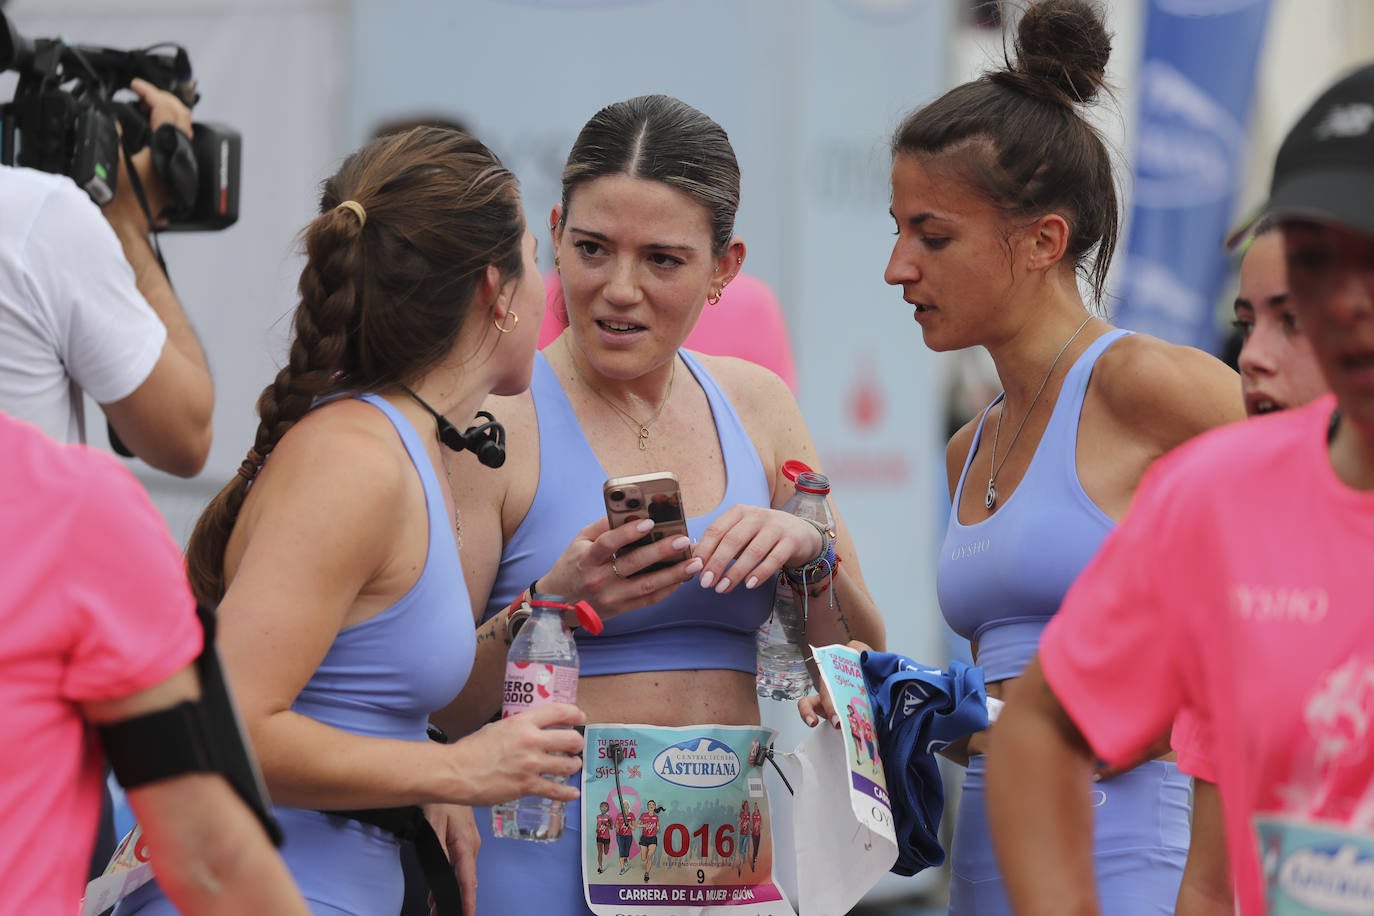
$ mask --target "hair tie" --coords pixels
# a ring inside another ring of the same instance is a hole
[[[250,448],[245,459],[236,471],[236,473],[250,483],[253,481],[261,469],[264,461],[255,448]]]
[[[367,217],[366,212],[363,206],[355,200],[350,199],[341,202],[333,209],[337,210],[348,210],[355,214],[359,222],[359,227],[361,231],[365,226]]]

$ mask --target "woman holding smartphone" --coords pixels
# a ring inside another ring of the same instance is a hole
[[[774,373],[738,359],[700,355],[679,349],[694,324],[741,268],[746,247],[732,232],[739,196],[739,168],[724,129],[700,112],[669,96],[646,96],[610,105],[592,117],[575,142],[564,170],[562,199],[549,220],[571,325],[538,356],[530,393],[488,402],[524,447],[501,470],[466,469],[459,499],[467,537],[463,560],[475,607],[484,607],[472,686],[439,724],[458,732],[475,727],[500,705],[496,684],[509,642],[509,608],[529,588],[591,603],[607,622],[603,635],[577,639],[582,665],[578,697],[590,723],[642,723],[649,726],[758,725],[754,634],[770,613],[776,572],[813,565],[832,550],[845,561],[831,588],[838,600],[811,614],[809,635],[817,645],[856,640],[881,647],[884,633],[842,521],[832,534],[777,509],[794,492],[781,467],[790,458],[820,464],[791,391]],[[483,904],[496,912],[585,913],[578,844],[541,845],[486,839],[478,864]],[[690,545],[687,535],[625,550],[652,527],[652,520],[610,528],[601,489],[606,478],[664,471],[677,473],[688,530],[697,540],[690,558],[651,572],[648,568]],[[487,833],[486,812],[477,811],[478,827]]]

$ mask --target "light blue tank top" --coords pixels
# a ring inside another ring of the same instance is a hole
[[[470,600],[442,491],[419,434],[393,405],[376,395],[364,394],[359,398],[383,411],[396,429],[421,479],[426,501],[429,531],[426,564],[412,588],[394,604],[372,618],[340,631],[320,665],[293,704],[293,711],[354,734],[425,741],[428,715],[451,701],[463,688],[475,658],[475,642]]]
[[[291,708],[298,713],[346,731],[373,737],[425,741],[428,715],[456,697],[470,673],[476,649],[470,601],[441,489],[420,436],[401,413],[380,397],[366,393],[359,398],[382,410],[396,429],[420,477],[425,495],[429,533],[425,566],[413,587],[397,602],[374,617],[339,632],[327,654]],[[273,808],[286,837],[280,852],[312,912],[364,916],[399,912],[403,899],[404,881],[396,836],[379,827],[319,811],[278,806]],[[118,906],[117,916],[174,916],[177,912],[155,881],[147,883]]]
[[[656,670],[721,669],[756,672],[755,634],[772,610],[773,588],[737,589],[724,596],[702,588],[692,579],[661,602],[623,614],[607,622],[601,635],[576,634],[583,676]],[[541,352],[536,358],[531,387],[539,426],[540,476],[533,504],[503,551],[499,570],[483,620],[499,612],[538,577],[547,573],[578,531],[606,513],[601,485],[614,474],[602,469],[553,370]],[[770,506],[769,480],[750,437],[722,390],[700,363],[685,350],[678,353],[703,390],[711,409],[727,475],[726,491],[719,505],[708,514],[686,520],[690,536],[697,540],[719,515],[735,504]]]
[[[978,645],[977,661],[989,682],[1019,676],[1037,649],[1041,633],[1071,585],[1115,524],[1088,496],[1079,481],[1076,463],[1079,420],[1084,397],[1095,363],[1108,346],[1130,332],[1117,328],[1096,339],[1075,361],[1068,372],[1048,424],[1022,480],[991,518],[968,526],[958,522],[958,508],[972,458],[977,451],[989,410],[1003,398],[1001,394],[983,413],[959,479],[937,568],[937,592],[942,611],[952,629]]]

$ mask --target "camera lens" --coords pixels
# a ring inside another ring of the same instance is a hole
[[[611,491],[609,495],[612,500],[618,502],[624,499],[624,491],[617,489]]]
[[[642,500],[635,498],[626,500],[625,507],[631,510],[639,509],[642,505]]]

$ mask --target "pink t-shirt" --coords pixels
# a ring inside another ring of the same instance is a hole
[[[1171,745],[1176,753],[1179,770],[1186,774],[1206,781],[1216,783],[1216,770],[1209,751],[1210,738],[1202,718],[1187,707],[1179,711],[1174,723],[1171,735]]]
[[[683,345],[687,349],[712,355],[738,357],[768,368],[781,377],[792,391],[796,393],[796,370],[788,333],[781,306],[770,288],[762,280],[740,273],[723,291],[719,303],[706,305]],[[546,305],[538,345],[541,349],[554,340],[569,324],[558,273],[551,272],[545,277]]]
[[[0,809],[5,815],[0,835],[0,895],[6,913],[78,913],[99,816],[104,760],[95,737],[85,726],[78,703],[125,698],[159,683],[194,660],[203,642],[179,550],[140,484],[110,456],[81,446],[60,446],[29,425],[0,414],[0,583],[0,727],[6,750],[0,753]]]
[[[1099,756],[1118,766],[1132,760],[1187,707],[1200,749],[1212,761],[1224,808],[1228,850],[1243,914],[1265,913],[1265,901],[1294,900],[1291,911],[1370,912],[1374,901],[1374,626],[1370,571],[1374,550],[1374,493],[1351,490],[1335,476],[1324,441],[1334,399],[1328,395],[1306,407],[1212,431],[1165,457],[1146,475],[1129,512],[1070,591],[1042,638],[1039,658],[1052,689]]]

